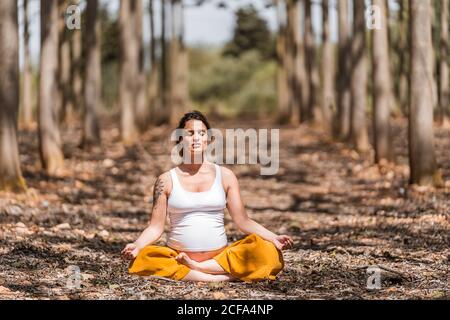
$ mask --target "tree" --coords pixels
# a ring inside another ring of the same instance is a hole
[[[274,55],[274,50],[272,37],[266,21],[260,17],[257,10],[252,4],[248,6],[239,8],[235,13],[236,23],[234,30],[233,37],[230,43],[227,44],[224,51],[224,55],[239,56],[246,51],[255,49],[260,53],[263,58],[268,59],[272,58]]]
[[[17,137],[17,127],[19,103],[19,56],[18,15],[17,2],[14,0],[4,0],[0,2],[0,37],[2,40],[0,43],[0,61],[2,62],[0,66],[0,171],[0,190],[15,191],[20,191],[26,188],[24,180],[21,173]]]
[[[150,30],[150,73],[148,77],[147,84],[147,96],[148,106],[142,110],[137,110],[137,115],[138,119],[142,119],[140,124],[141,130],[146,129],[150,122],[151,110],[155,108],[157,100],[158,92],[158,63],[156,54],[156,50],[157,46],[155,34],[155,23],[154,4],[154,0],[149,0],[149,8]]]
[[[71,76],[70,78],[71,88],[70,92],[71,96],[72,106],[74,109],[83,110],[83,91],[82,68],[82,41],[81,30],[75,29],[71,31],[70,51],[71,63],[70,61],[71,69]],[[65,113],[66,121],[67,123],[71,123],[72,119],[73,119],[75,110],[68,109]],[[75,0],[71,2],[76,5],[80,5],[80,0]]]
[[[278,123],[285,123],[289,122],[291,115],[289,111],[289,101],[290,97],[289,84],[289,78],[287,73],[288,67],[286,47],[286,31],[287,25],[285,17],[285,10],[284,3],[280,0],[276,0],[277,15],[278,27],[276,41],[277,72],[277,95]]]
[[[59,174],[63,167],[64,159],[61,147],[62,142],[60,135],[57,107],[58,87],[57,75],[58,67],[58,40],[59,36],[58,19],[58,0],[49,0],[45,1],[41,1],[41,45],[40,70],[39,111],[39,146],[42,165],[49,175]]]
[[[286,46],[287,56],[289,59],[286,72],[288,73],[289,87],[289,108],[292,120],[295,123],[302,121],[306,113],[305,110],[306,103],[305,98],[305,91],[307,88],[304,65],[304,50],[300,33],[300,2],[297,0],[288,0],[287,5],[287,25]]]
[[[445,120],[450,117],[449,108],[450,105],[449,92],[450,85],[449,80],[449,69],[448,65],[449,55],[449,22],[448,24],[449,16],[449,0],[440,0],[441,4],[440,19],[440,66],[439,70],[440,76],[439,100],[440,110],[440,120]]]
[[[138,0],[136,4],[134,24],[136,41],[138,53],[138,62],[137,60],[138,68],[138,72],[135,76],[136,86],[135,107],[136,121],[137,126],[144,130],[147,124],[145,116],[143,116],[141,120],[140,116],[144,114],[147,108],[146,74],[144,66],[144,56],[143,33],[143,11],[142,0]]]
[[[392,94],[388,42],[386,4],[385,0],[373,0],[372,4],[380,9],[381,19],[381,29],[374,28],[372,32],[373,75],[373,84],[374,136],[375,162],[379,163],[383,160],[392,160],[392,156],[390,120],[391,100]]]
[[[58,83],[59,89],[56,93],[57,97],[57,108],[58,120],[61,122],[68,119],[66,116],[66,112],[72,112],[72,101],[70,77],[72,66],[71,68],[70,49],[70,30],[67,28],[65,19],[58,18],[59,35],[58,46]],[[69,2],[68,0],[59,0],[58,16],[61,17],[65,15]]]
[[[176,124],[184,113],[186,107],[188,96],[188,82],[187,78],[188,68],[187,51],[184,42],[184,32],[183,5],[181,0],[172,0],[171,5],[171,18],[172,38],[170,44],[170,79],[171,83],[170,88],[170,97],[172,109],[170,124]]]
[[[410,32],[409,27],[409,0],[399,0],[400,7],[399,10],[399,42],[397,56],[399,68],[399,78],[396,91],[397,91],[397,100],[400,105],[400,109],[403,111],[403,115],[408,113],[409,82],[408,77],[408,73],[410,69],[410,57],[408,47],[409,45],[408,40]]]
[[[98,120],[98,109],[101,104],[101,55],[100,51],[101,41],[100,19],[98,17],[98,0],[91,0],[87,2],[86,13],[86,33],[85,42],[86,54],[84,88],[84,120],[82,145],[87,146],[100,143],[100,128]]]
[[[139,74],[139,59],[140,55],[139,44],[140,39],[136,33],[136,26],[137,0],[121,0],[120,5],[119,21],[120,29],[120,45],[121,49],[120,60],[119,99],[121,110],[121,130],[122,140],[125,145],[132,145],[136,142],[138,135],[136,124],[135,115],[136,96],[138,92],[138,84],[136,80]]]
[[[315,43],[314,39],[311,9],[312,9],[312,0],[305,0],[304,3],[305,20],[304,21],[304,32],[305,54],[306,72],[309,85],[308,96],[308,101],[306,119],[304,120],[313,120],[321,123],[321,115],[318,109],[317,96],[318,89],[319,83],[319,73],[317,68]]]
[[[161,5],[161,36],[160,41],[161,45],[160,72],[160,84],[159,88],[160,90],[159,94],[160,100],[157,106],[154,110],[153,116],[155,124],[169,123],[171,119],[171,114],[172,108],[170,98],[170,72],[167,45],[167,30],[166,26],[167,22],[167,9],[166,4],[167,4],[164,0]]]
[[[332,132],[332,109],[335,105],[334,96],[334,57],[333,48],[330,39],[329,3],[329,0],[322,0],[322,18],[323,32],[322,36],[323,42],[322,65],[322,85],[321,108],[321,116],[325,130],[328,132]]]
[[[345,140],[348,136],[350,129],[350,105],[351,101],[350,90],[350,44],[349,21],[349,14],[348,1],[337,1],[338,7],[339,34],[338,53],[337,88],[337,109],[335,133],[336,137],[341,140]]]
[[[29,41],[30,37],[29,24],[29,9],[28,5],[30,0],[24,0],[23,5],[23,23],[24,27],[23,31],[24,39],[24,45],[23,52],[24,50],[23,65],[23,86],[22,121],[25,128],[30,128],[33,118],[32,84],[32,74],[30,56],[30,52]]]
[[[411,86],[410,95],[409,126],[409,143],[410,181],[412,184],[427,185],[437,185],[442,184],[442,179],[438,170],[435,156],[433,126],[433,70],[431,53],[430,46],[432,46],[431,25],[430,8],[431,0],[410,0],[411,55],[411,65],[410,82]]]
[[[352,63],[351,74],[351,110],[350,133],[350,141],[355,149],[360,152],[368,151],[369,147],[369,142],[366,121],[366,105],[367,83],[367,71],[365,35],[365,5],[364,1],[354,1],[353,8],[354,15],[353,20],[354,30],[353,34],[351,52]]]

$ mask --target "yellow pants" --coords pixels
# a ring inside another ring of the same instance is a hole
[[[277,275],[284,267],[284,262],[282,254],[271,242],[263,239],[259,236],[255,234],[251,234],[244,238],[235,242],[227,247],[220,253],[213,258],[224,270],[240,280],[249,282],[262,280],[266,279],[275,280]],[[144,276],[149,276],[151,275],[165,277],[175,280],[181,280],[189,273],[190,269],[185,265],[178,263],[175,258],[180,252],[169,247],[155,246],[148,246],[141,250],[136,259],[131,262],[129,269],[129,273]]]

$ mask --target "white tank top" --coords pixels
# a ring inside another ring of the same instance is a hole
[[[221,248],[227,245],[227,238],[224,226],[224,209],[226,206],[226,195],[222,183],[220,167],[214,163],[216,175],[212,186],[208,191],[202,192],[191,192],[184,189],[181,185],[174,168],[170,172],[172,180],[172,189],[168,201],[168,210],[170,222],[170,230],[167,243],[168,246],[177,250],[194,252],[205,251],[213,251]]]

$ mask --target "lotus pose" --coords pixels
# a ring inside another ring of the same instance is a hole
[[[186,161],[158,177],[154,185],[152,214],[150,223],[135,242],[128,244],[121,253],[131,261],[129,268],[129,273],[145,276],[153,275],[169,278],[174,280],[212,282],[225,281],[255,281],[267,279],[274,280],[284,266],[282,251],[293,246],[293,239],[286,235],[277,235],[248,217],[241,199],[238,180],[231,170],[205,160],[205,153],[208,141],[208,130],[210,126],[206,118],[198,110],[184,114],[177,129],[183,129],[185,133],[181,139],[192,161]],[[226,206],[236,226],[248,236],[229,245],[224,226],[224,210]],[[170,228],[166,246],[151,245],[159,239],[164,231],[167,211],[170,219]]]

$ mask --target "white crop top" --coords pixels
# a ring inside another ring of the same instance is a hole
[[[221,248],[227,245],[227,238],[224,226],[224,209],[226,206],[226,195],[222,183],[220,167],[215,163],[216,175],[213,185],[208,191],[202,192],[191,192],[184,189],[181,185],[174,168],[170,172],[172,180],[172,190],[168,199],[168,211],[170,222],[170,231],[167,239],[167,246],[180,251],[188,251],[192,252],[207,251],[213,251]]]

